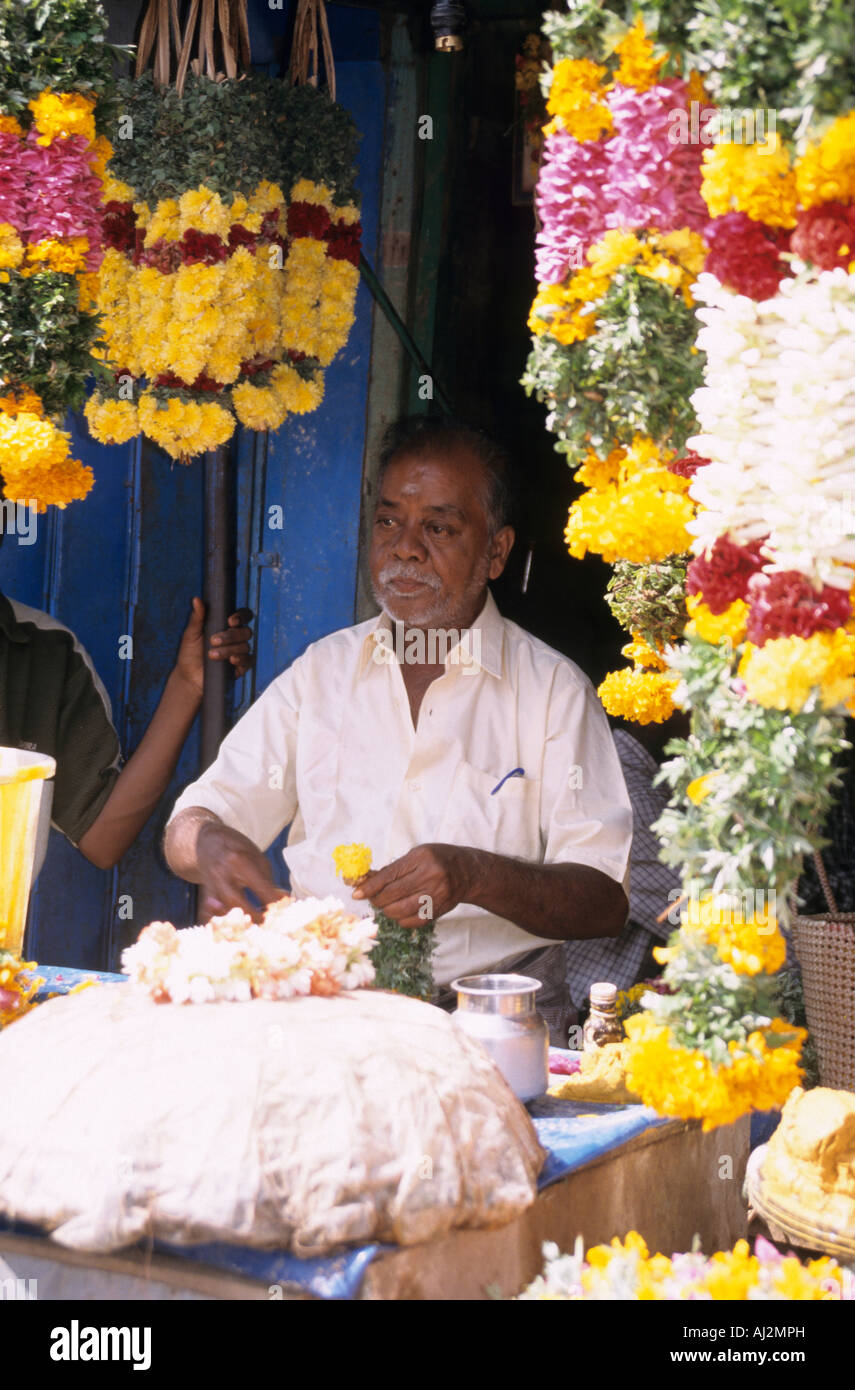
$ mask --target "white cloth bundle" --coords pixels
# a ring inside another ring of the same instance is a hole
[[[406,1245],[443,1235],[454,1227],[500,1226],[531,1205],[543,1156],[531,1121],[481,1047],[440,1010],[412,999],[364,989],[332,998],[302,997],[280,1002],[216,1003],[199,1008],[155,1003],[122,984],[96,987],[39,1006],[0,1035],[0,1213],[46,1227],[64,1246],[91,1251],[115,1250],[149,1234],[181,1245],[220,1240],[317,1256],[349,1242],[388,1241]]]

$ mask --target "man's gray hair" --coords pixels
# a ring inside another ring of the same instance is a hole
[[[480,461],[487,476],[487,492],[485,504],[492,534],[513,522],[515,507],[513,468],[509,453],[484,431],[454,417],[415,415],[398,420],[388,427],[382,439],[379,453],[378,488],[388,467],[394,460],[406,456],[422,456],[432,454],[444,457],[461,450],[468,451]]]

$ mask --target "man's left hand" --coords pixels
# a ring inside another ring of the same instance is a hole
[[[210,660],[230,661],[236,677],[243,676],[252,663],[251,646],[252,631],[248,625],[254,615],[249,608],[241,608],[228,617],[228,628],[212,635],[207,655]],[[183,633],[175,669],[201,696],[204,688],[204,629],[205,605],[199,597],[192,599],[192,613]]]
[[[474,851],[465,847],[446,844],[425,844],[417,846],[385,867],[371,872],[361,879],[353,895],[357,899],[368,899],[374,907],[408,928],[419,927],[446,914],[463,901],[469,901],[473,885]]]

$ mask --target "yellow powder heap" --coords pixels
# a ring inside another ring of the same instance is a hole
[[[550,1094],[562,1099],[618,1104],[640,1103],[640,1098],[627,1087],[626,1078],[624,1043],[612,1043],[581,1054],[581,1072],[562,1078],[558,1086],[550,1087]]]

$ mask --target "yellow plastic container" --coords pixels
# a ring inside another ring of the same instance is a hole
[[[9,748],[0,748],[0,947],[21,956],[30,894],[37,855],[40,863],[46,839],[52,790],[49,780],[55,775],[55,759],[42,754]]]

